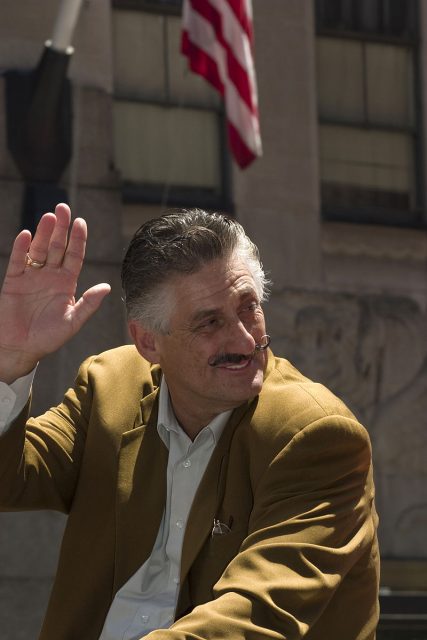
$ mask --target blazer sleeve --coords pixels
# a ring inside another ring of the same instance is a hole
[[[74,387],[67,392],[61,404],[37,418],[28,418],[30,407],[30,401],[4,434],[0,438],[0,510],[52,509],[67,513],[71,505],[84,449],[88,421],[87,417],[91,401],[91,391],[88,381],[88,369],[91,359],[87,359],[80,368]]]
[[[309,425],[295,435],[292,439],[269,464],[256,487],[248,534],[238,553],[229,564],[214,588],[214,599],[197,607],[167,630],[153,631],[148,637],[153,640],[210,640],[221,638],[229,640],[258,639],[298,640],[304,637],[317,622],[336,593],[345,577],[360,559],[370,554],[376,540],[376,524],[371,477],[371,455],[369,438],[363,427],[354,420],[339,416],[326,416]],[[366,579],[371,586],[377,580],[374,569]]]

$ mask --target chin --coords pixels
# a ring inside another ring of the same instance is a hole
[[[237,406],[251,400],[257,396],[260,392],[262,388],[262,383],[258,383],[257,381],[253,381],[253,383],[245,388],[247,389],[242,389],[240,392],[236,390],[236,394],[233,394],[233,399],[236,403],[235,406]]]

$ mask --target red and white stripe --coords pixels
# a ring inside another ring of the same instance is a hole
[[[208,80],[224,97],[230,146],[237,163],[243,168],[247,166],[258,156],[262,155],[262,149],[259,125],[256,79],[252,51],[253,42],[252,11],[251,0],[184,0],[183,11],[182,53],[188,57],[190,69]]]

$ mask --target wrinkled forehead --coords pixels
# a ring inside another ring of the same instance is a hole
[[[209,309],[219,309],[230,304],[238,303],[242,298],[251,297],[258,299],[256,285],[251,271],[245,260],[236,255],[229,258],[218,259],[205,264],[196,272],[189,274],[175,274],[168,283],[174,302],[174,316],[191,315],[202,313]]]

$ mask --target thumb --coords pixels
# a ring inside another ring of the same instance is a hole
[[[74,319],[76,327],[78,331],[83,325],[99,308],[103,300],[111,291],[111,286],[107,283],[101,283],[96,285],[95,285],[84,292],[80,298],[76,303],[74,307]]]

